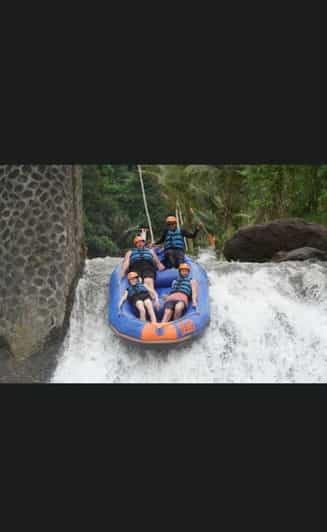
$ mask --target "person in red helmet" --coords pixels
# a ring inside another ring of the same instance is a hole
[[[197,308],[197,298],[198,288],[197,281],[192,279],[190,275],[190,266],[186,263],[179,264],[179,278],[172,283],[172,288],[169,294],[162,297],[165,299],[164,312],[161,322],[167,322],[179,319],[186,310],[191,299],[193,308]]]
[[[139,282],[139,277],[137,272],[128,272],[128,279],[129,285],[125,291],[119,303],[119,311],[121,311],[121,308],[125,301],[128,300],[134,308],[138,310],[140,319],[143,321],[146,321],[146,313],[148,312],[150,319],[151,323],[156,323],[157,321],[154,310],[153,305],[151,298],[155,301],[156,307],[159,308],[160,304],[156,292],[152,289]]]
[[[192,233],[184,229],[179,229],[177,226],[177,220],[175,216],[168,216],[166,219],[166,228],[160,238],[149,245],[149,248],[164,242],[165,255],[169,262],[173,268],[178,268],[180,264],[184,262],[185,258],[185,248],[184,237],[194,239],[199,231],[203,226],[202,223],[198,224],[194,232]]]
[[[144,238],[141,236],[136,236],[133,241],[135,246],[134,248],[126,253],[122,266],[121,273],[121,278],[129,271],[137,272],[145,286],[154,290],[154,283],[156,275],[156,269],[160,270],[164,270],[165,266],[161,263],[156,254],[155,251],[146,247]]]

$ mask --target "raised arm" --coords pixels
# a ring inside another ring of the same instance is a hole
[[[190,232],[184,229],[181,230],[183,238],[184,237],[193,239],[194,238],[195,238],[201,227],[199,224],[194,231],[193,233]]]

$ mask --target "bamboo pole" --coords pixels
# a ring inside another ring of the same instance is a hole
[[[142,170],[141,165],[137,165],[141,186],[144,204],[146,214],[147,218],[152,242],[154,241],[154,236],[153,234],[151,220],[150,215],[148,209],[147,201],[145,192],[142,174]]]
[[[176,202],[175,214],[177,222],[177,228],[180,229],[180,225],[178,211],[178,203]]]
[[[180,206],[178,203],[179,213],[180,225],[183,225],[184,223],[182,215],[182,212],[180,208]],[[185,246],[186,251],[188,251],[188,243],[186,238],[184,236],[184,240]]]

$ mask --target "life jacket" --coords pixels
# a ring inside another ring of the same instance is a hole
[[[128,295],[128,299],[134,298],[132,297],[134,296],[143,293],[148,293],[148,291],[147,289],[142,283],[138,282],[137,281],[136,285],[130,285],[127,287]]]
[[[145,248],[134,248],[130,256],[130,265],[140,261],[146,261],[151,262],[152,265],[154,265],[154,259],[152,254],[149,248],[143,247]]]
[[[170,293],[181,292],[185,294],[191,299],[192,295],[192,289],[191,282],[189,282],[193,279],[189,276],[185,277],[187,278],[181,278],[181,277],[173,282],[172,289]]]
[[[177,228],[176,230],[168,230],[165,239],[165,250],[172,249],[172,248],[183,249],[183,251],[185,247],[184,240],[181,230]]]

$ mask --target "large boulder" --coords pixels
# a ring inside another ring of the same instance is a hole
[[[303,247],[288,252],[284,251],[279,251],[273,256],[272,261],[276,262],[291,261],[302,261],[311,259],[315,259],[323,261],[327,261],[327,252],[320,250],[316,248],[308,247]]]
[[[309,247],[324,251],[327,251],[327,227],[314,223],[308,223],[298,219],[288,219],[284,220],[278,220],[268,223],[245,227],[238,230],[233,237],[225,242],[224,249],[224,255],[227,260],[236,260],[244,262],[262,262],[269,261],[280,251],[289,251],[305,247]]]

